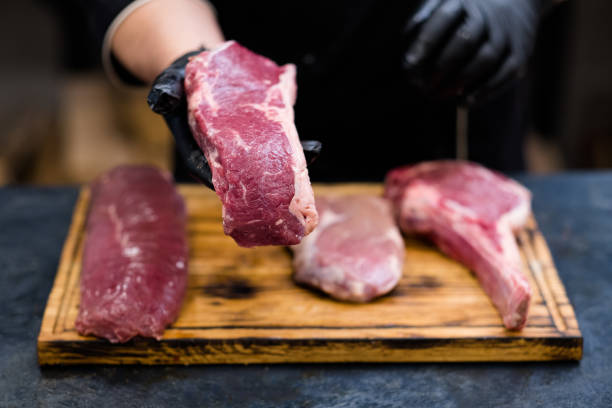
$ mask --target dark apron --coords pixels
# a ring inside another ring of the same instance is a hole
[[[293,63],[297,65],[298,98],[295,108],[295,121],[300,138],[320,140],[323,144],[322,154],[308,170],[313,181],[380,181],[390,168],[419,161],[455,157],[455,125],[456,107],[453,102],[432,101],[410,86],[401,69],[402,42],[401,31],[414,6],[414,2],[371,1],[268,1],[264,2],[214,1],[221,27],[227,39],[234,39],[250,49],[268,57],[280,64]],[[470,112],[469,158],[501,171],[513,171],[523,169],[522,138],[525,128],[524,111],[520,93],[515,89],[494,102]],[[177,179],[188,180],[181,165],[177,162]]]

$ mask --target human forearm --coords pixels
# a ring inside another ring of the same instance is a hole
[[[140,79],[149,83],[174,60],[186,53],[200,47],[211,48],[224,41],[222,33],[216,20],[215,13],[209,4],[200,0],[153,0],[136,9],[123,20],[117,28],[112,38],[111,49],[115,56],[128,71]]]

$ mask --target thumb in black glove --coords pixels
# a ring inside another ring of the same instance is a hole
[[[428,91],[431,95],[443,98],[458,96],[468,103],[485,100],[504,89],[506,85],[523,75],[534,43],[538,21],[546,0],[426,0],[407,24],[406,31],[407,50],[404,56],[404,67],[415,82]]]
[[[178,152],[188,170],[195,179],[214,190],[211,170],[203,153],[193,138],[187,119],[187,106],[184,88],[185,67],[190,57],[204,51],[200,49],[186,54],[175,61],[155,79],[147,99],[148,104],[153,111],[164,116],[166,122],[173,135]]]
[[[201,49],[186,54],[175,61],[155,79],[147,99],[148,104],[153,111],[163,116],[175,140],[177,150],[187,169],[195,179],[214,190],[211,169],[202,151],[193,138],[187,119],[187,105],[184,87],[185,68],[191,56],[197,55],[205,49]],[[315,160],[321,150],[321,143],[317,141],[305,141],[301,141],[308,165]]]

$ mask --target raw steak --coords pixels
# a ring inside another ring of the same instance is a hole
[[[320,289],[338,299],[365,302],[389,292],[396,286],[401,276],[405,251],[404,242],[394,221],[390,203],[382,198],[370,196],[341,196],[339,197],[317,197],[316,204],[320,217],[319,226],[298,245],[292,247],[294,254],[294,279]]]
[[[233,237],[239,245],[247,247],[262,245],[295,245],[316,226],[318,219],[304,155],[293,120],[293,107],[296,97],[295,66],[290,64],[279,67],[272,61],[250,51],[233,41],[229,41],[212,51],[205,51],[191,59],[186,68],[185,86],[188,100],[189,122],[196,141],[203,151],[211,167],[214,187],[223,205],[223,223],[225,233]]]
[[[474,271],[483,288],[499,311],[507,329],[520,329],[525,325],[531,294],[530,286],[522,271],[522,262],[513,232],[524,225],[530,213],[530,192],[516,182],[476,164],[456,161],[434,161],[392,170],[386,177],[386,197],[392,200],[400,227],[404,232],[426,234],[447,254],[464,264]]]
[[[79,312],[75,325],[79,333],[86,335],[91,334],[108,339],[112,342],[125,342],[137,335],[160,339],[166,326],[176,319],[186,290],[188,249],[186,235],[186,217],[184,203],[171,182],[170,175],[155,168],[142,166],[123,166],[114,169],[98,178],[93,184],[91,190],[91,204],[88,216],[80,284],[81,294]]]

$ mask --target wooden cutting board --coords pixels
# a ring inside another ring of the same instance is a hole
[[[85,224],[89,201],[89,189],[83,188],[79,197],[56,277],[44,315],[38,341],[39,364],[133,364],[270,363],[306,362],[431,362],[577,360],[582,357],[582,339],[574,313],[558,275],[546,243],[533,218],[517,238],[524,261],[524,270],[533,288],[533,297],[527,326],[520,333],[505,330],[498,314],[472,274],[464,267],[448,258],[427,242],[414,238],[406,238],[406,260],[403,277],[396,289],[387,296],[368,304],[352,304],[335,301],[319,293],[292,283],[291,253],[282,247],[240,248],[222,230],[220,203],[215,194],[199,186],[180,186],[180,191],[185,198],[189,214],[188,229],[190,248],[189,280],[185,301],[177,321],[167,329],[162,340],[139,339],[123,344],[112,344],[105,340],[77,335],[74,325],[79,303],[79,279]],[[315,185],[316,194],[381,194],[383,186],[372,184]]]

